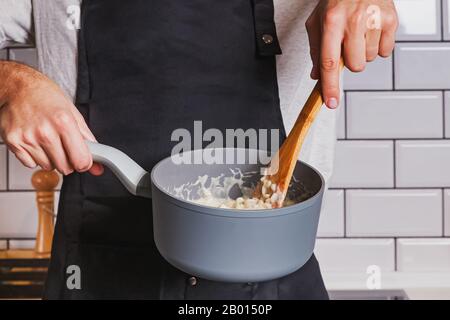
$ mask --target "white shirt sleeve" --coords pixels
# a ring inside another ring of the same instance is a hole
[[[0,49],[12,44],[31,44],[33,41],[33,28],[32,7],[31,0],[0,0]]]

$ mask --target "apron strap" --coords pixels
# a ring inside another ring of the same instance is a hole
[[[82,27],[78,32],[78,48],[77,71],[77,82],[76,95],[75,100],[77,105],[83,104],[87,104],[91,98],[90,81],[89,71],[87,57],[87,53],[85,41],[84,36],[85,31]],[[82,1],[81,5],[80,22],[82,26],[84,24],[86,9],[85,10],[86,1]]]
[[[256,41],[257,47],[257,51],[260,56],[270,56],[277,55],[282,53],[281,49],[276,32],[276,27],[274,19],[274,7],[273,0],[252,0],[253,7],[253,11],[255,30]]]

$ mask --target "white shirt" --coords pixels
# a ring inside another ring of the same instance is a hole
[[[77,8],[82,0],[0,0],[0,48],[13,44],[29,44],[34,42],[37,48],[39,65],[40,70],[60,85],[69,96],[74,98],[76,89],[77,59],[77,32],[73,25],[77,23]],[[309,76],[311,68],[308,39],[304,25],[307,18],[319,0],[274,0],[277,31],[283,54],[277,57],[277,71],[281,106],[286,132],[290,131],[302,107],[315,83]],[[339,110],[330,110],[323,107],[315,121],[301,150],[300,159],[317,168],[324,176],[327,181],[332,172],[336,134],[336,124]]]

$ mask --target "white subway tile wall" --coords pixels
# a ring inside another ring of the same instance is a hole
[[[334,272],[338,271],[347,272],[356,271],[361,272],[365,272],[368,266],[372,265],[376,265],[380,267],[381,271],[387,272],[395,270],[395,243],[394,239],[317,239],[316,243],[315,252],[322,271],[329,272]]]
[[[406,141],[400,140],[396,142],[396,179],[398,187],[450,187],[450,140],[410,140]]]
[[[438,239],[417,238],[413,239],[397,239],[397,267],[399,271],[412,272],[418,272],[426,270],[433,271],[450,272],[450,239],[446,238]]]
[[[382,187],[393,187],[394,182],[393,157],[393,141],[342,141],[337,142],[335,165],[334,173],[330,183],[331,187],[336,188]]]
[[[390,190],[347,190],[346,197],[346,207],[347,211],[346,224],[347,235],[351,237],[366,237],[377,236],[384,237],[417,236],[442,236],[442,192],[440,189],[424,190],[406,190],[402,189]]]
[[[34,192],[0,192],[0,239],[5,238],[31,238],[35,236],[37,229],[37,216],[38,218],[36,203],[36,196]]]
[[[346,114],[345,116],[346,110],[346,103],[345,94],[341,99],[340,105],[339,108],[341,108],[338,119],[337,128],[337,138],[340,139],[345,139],[346,137],[346,123],[345,125],[346,118]]]
[[[345,90],[393,90],[392,63],[392,57],[386,58],[381,58],[381,57],[370,63],[368,63],[364,72],[362,73],[353,73],[346,69],[344,72],[344,81],[343,85]]]
[[[31,183],[31,176],[35,170],[26,167],[22,165],[12,152],[8,151],[8,164],[9,168],[8,175],[8,186],[10,190],[33,190]]]
[[[398,13],[400,23],[396,37],[398,41],[425,40],[441,40],[441,0],[394,0]]]
[[[5,145],[0,145],[0,191],[2,190],[6,190],[7,186],[7,151]]]
[[[35,240],[33,239],[27,239],[23,240],[10,240],[9,243],[8,248],[12,250],[21,249],[33,249],[35,246]]]
[[[445,92],[445,102],[444,117],[445,127],[444,125],[445,131],[445,136],[446,138],[450,138],[450,92]]]
[[[319,237],[344,237],[344,190],[329,190],[324,196],[318,232]]]
[[[347,93],[347,116],[348,122],[347,131],[347,137],[353,139],[379,139],[422,138],[443,138],[443,103],[442,92],[437,91],[429,92],[392,92],[351,92]]]
[[[396,45],[394,69],[395,71],[395,89],[413,89],[417,90],[424,89],[446,89],[450,88],[450,78],[448,74],[450,71],[450,43],[426,42],[421,43],[416,42],[412,43],[399,43]]]
[[[442,28],[443,30],[444,28],[444,40],[450,40],[450,1],[448,0],[444,0],[444,9],[443,7],[444,15],[444,24]]]
[[[450,44],[449,4],[447,0],[396,0],[400,21],[396,50],[393,58],[379,59],[368,65],[365,72],[358,74],[344,73],[344,86],[347,104],[339,119],[337,151],[335,173],[331,183],[332,188],[324,200],[316,248],[316,253],[323,271],[365,271],[368,265],[378,265],[384,271],[423,271],[448,270],[450,246]],[[29,181],[31,170],[22,168],[15,158],[7,154],[5,146],[0,144],[0,248],[13,247],[32,247],[36,226],[35,194],[31,189]],[[0,59],[11,58],[36,67],[36,51],[31,48],[12,48],[0,51]]]
[[[369,264],[379,264],[382,269],[417,272],[450,271],[450,18],[450,0],[395,0],[400,20],[395,53],[393,59],[381,59],[369,65],[363,73],[355,74],[345,73],[346,111],[340,123],[345,129],[339,128],[335,173],[331,183],[334,195],[324,203],[324,222],[320,224],[316,252],[323,271],[363,271]],[[337,198],[342,192],[345,201],[343,215]],[[341,217],[342,221],[332,222],[331,217]],[[337,208],[331,208],[333,201],[338,202]],[[340,234],[342,223],[344,223],[344,235]],[[336,223],[334,230],[330,223]]]
[[[444,232],[445,236],[450,236],[450,190],[444,190]]]

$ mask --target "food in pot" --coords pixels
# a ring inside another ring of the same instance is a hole
[[[232,172],[231,176],[222,175],[218,177],[200,176],[195,182],[185,184],[167,191],[175,194],[175,196],[193,203],[206,206],[227,209],[252,210],[270,209],[274,208],[278,200],[279,191],[276,184],[273,183],[264,176],[259,179],[255,179],[256,172],[243,173],[238,170]],[[298,183],[297,187],[293,187],[283,203],[283,206],[288,206],[300,202],[309,197],[309,193],[307,192]],[[258,180],[262,185],[260,188],[262,194],[258,197],[254,196]],[[249,182],[251,179],[253,183]]]

